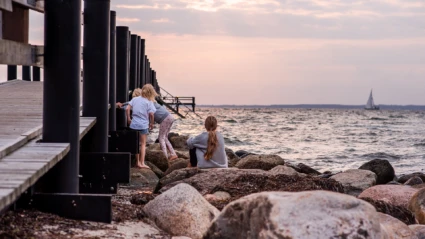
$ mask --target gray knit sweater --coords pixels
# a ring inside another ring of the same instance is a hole
[[[199,135],[195,137],[192,137],[187,140],[187,144],[190,149],[196,148],[196,152],[197,158],[198,163],[197,164],[198,168],[228,168],[228,161],[225,149],[224,143],[224,139],[220,132],[216,132],[218,140],[218,146],[210,160],[205,160],[204,155],[206,151],[208,143],[208,132],[204,132]]]

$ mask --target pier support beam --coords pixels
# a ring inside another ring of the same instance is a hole
[[[51,178],[45,182],[47,187],[46,191],[60,193],[79,193],[79,128],[80,106],[81,34],[81,2],[72,0],[50,0],[45,2],[44,27],[44,82],[43,87],[44,91],[43,98],[43,142],[70,142],[70,150],[63,160],[58,163],[47,175]]]
[[[109,76],[109,102],[110,106],[109,113],[109,131],[115,131],[116,129],[116,106],[115,108],[116,100],[116,12],[111,10],[110,15],[110,64],[109,69],[110,67]]]
[[[130,63],[130,84],[129,82],[130,91],[132,91],[136,88],[137,80],[137,56],[137,45],[138,47],[137,40],[137,35],[132,34],[131,37],[131,44]]]
[[[125,26],[118,26],[116,29],[116,101],[123,103],[128,101],[129,83],[129,28]],[[126,121],[125,112],[123,109],[117,109],[116,114],[116,128],[119,129],[125,128],[127,125]]]
[[[142,87],[146,84],[145,71],[145,39],[141,39],[140,42],[140,56],[141,54],[140,61],[140,87]]]
[[[22,80],[29,81],[31,81],[31,71],[30,66],[22,66]]]
[[[17,79],[17,66],[15,65],[8,65],[7,68],[7,79],[8,81]]]
[[[137,54],[136,69],[136,88],[140,88],[141,86],[140,72],[140,68],[141,56],[141,50],[140,41],[141,37],[139,36],[137,36],[137,43],[136,41],[137,47]]]
[[[41,77],[40,68],[36,66],[33,66],[33,81],[40,81],[41,79]]]
[[[109,63],[110,59],[109,55],[110,45],[110,0],[84,0],[84,43],[83,66],[84,71],[83,86],[83,116],[88,117],[96,117],[96,124],[85,138],[83,145],[87,151],[98,152],[108,152],[108,123],[109,83]]]

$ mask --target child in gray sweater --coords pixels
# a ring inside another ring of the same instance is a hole
[[[187,144],[190,149],[190,163],[192,167],[205,168],[228,168],[228,161],[227,156],[225,151],[224,140],[223,136],[218,132],[216,131],[217,127],[217,121],[215,117],[209,116],[205,121],[205,127],[207,131],[202,133],[196,137],[192,137],[187,140]]]

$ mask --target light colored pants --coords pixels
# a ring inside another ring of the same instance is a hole
[[[176,154],[169,140],[168,139],[168,135],[174,122],[174,118],[171,114],[164,119],[160,125],[158,138],[159,140],[160,146],[166,157],[168,158],[167,147],[170,152],[171,156],[175,156]]]

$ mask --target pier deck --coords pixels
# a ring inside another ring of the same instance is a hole
[[[0,101],[2,105],[0,108],[0,212],[14,201],[66,155],[70,149],[69,143],[43,143],[37,142],[41,137],[42,130],[43,82],[31,82],[17,80],[0,84]],[[80,117],[80,139],[92,128],[96,121],[96,118]]]

